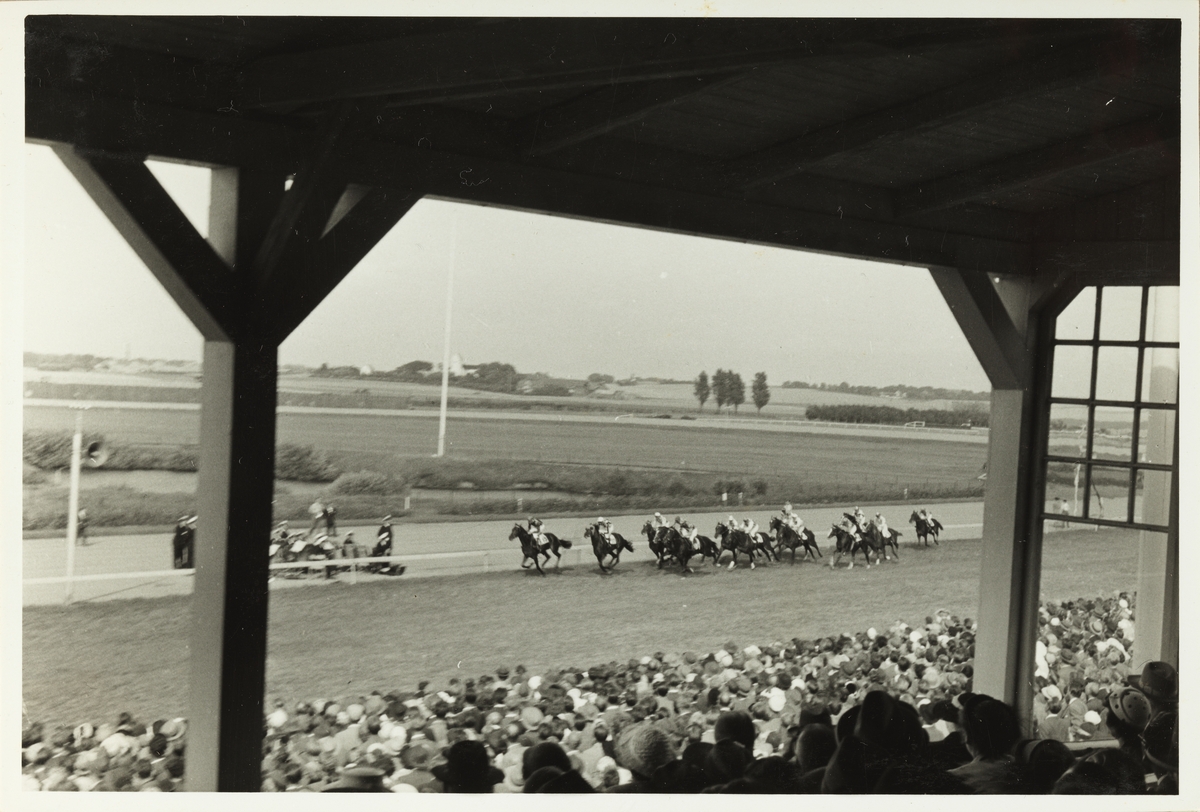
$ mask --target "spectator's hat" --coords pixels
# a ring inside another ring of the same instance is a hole
[[[486,748],[481,742],[465,740],[451,745],[446,752],[446,763],[435,766],[431,770],[434,776],[444,784],[448,790],[452,788],[458,791],[477,792],[488,792],[491,787],[504,781],[504,773],[490,764]]]
[[[534,728],[541,724],[545,717],[541,710],[534,706],[530,705],[523,708],[520,713],[520,717],[523,724],[529,729]]]
[[[1096,634],[1104,634],[1106,630],[1105,625],[1102,619],[1098,617],[1092,617],[1088,622],[1088,628]]]
[[[88,723],[83,723],[73,729],[73,736],[77,746],[84,741],[92,738],[95,734],[95,730],[92,724]]]
[[[186,721],[182,718],[176,718],[164,723],[159,732],[170,742],[176,741],[180,739],[185,735],[187,726]]]
[[[644,723],[628,728],[617,742],[616,753],[618,761],[634,772],[646,778],[652,777],[658,768],[674,760],[676,756],[674,748],[667,734],[660,729]]]
[[[1144,730],[1151,717],[1151,710],[1149,700],[1137,689],[1130,687],[1123,687],[1108,696],[1108,707],[1114,716],[1140,733]]]
[[[1142,691],[1149,699],[1160,702],[1175,702],[1178,697],[1178,676],[1175,668],[1168,663],[1160,661],[1152,661],[1145,665],[1140,676],[1129,676],[1128,681],[1131,686]]]
[[[427,740],[422,739],[405,744],[400,751],[400,759],[405,768],[412,770],[421,769],[428,769],[430,763],[436,754],[433,745]]]

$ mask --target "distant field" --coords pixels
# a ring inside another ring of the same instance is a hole
[[[920,436],[877,437],[753,431],[671,421],[656,425],[601,421],[509,420],[451,416],[447,433],[447,455],[456,459],[501,459],[760,476],[797,474],[849,482],[895,482],[900,489],[911,483],[972,481],[979,474],[986,456],[986,445],[980,442],[931,441]],[[278,441],[311,445],[325,452],[358,456],[370,470],[387,458],[428,458],[436,448],[437,418],[435,414],[405,414],[401,415],[280,413],[277,422]],[[87,413],[86,427],[116,441],[150,444],[196,444],[199,436],[199,411],[156,409],[132,410],[97,409]],[[71,410],[57,407],[25,408],[26,430],[66,430],[71,424]]]
[[[451,396],[501,402],[510,401],[525,408],[533,404],[557,405],[586,403],[595,408],[620,410],[623,405],[640,408],[651,406],[681,414],[695,412],[699,405],[693,395],[691,384],[664,384],[649,382],[626,387],[614,386],[621,394],[621,398],[571,397],[538,397],[490,392],[463,387],[451,387]],[[810,405],[860,405],[891,406],[897,408],[949,409],[963,402],[942,400],[920,401],[875,397],[815,389],[784,389],[776,385],[771,387],[771,400],[761,414],[765,417],[803,418],[803,407]],[[280,391],[300,393],[352,393],[366,388],[371,394],[426,398],[437,397],[440,387],[422,384],[364,379],[319,378],[296,375],[282,375],[279,379]],[[193,375],[156,374],[128,375],[100,372],[48,371],[26,368],[24,374],[25,381],[45,381],[58,384],[198,388],[199,380]],[[747,390],[747,402],[739,408],[738,413],[752,415],[756,412]],[[710,398],[702,411],[711,414],[716,412],[715,401]],[[987,408],[987,401],[980,401],[980,408]],[[751,377],[744,375],[748,386]]]

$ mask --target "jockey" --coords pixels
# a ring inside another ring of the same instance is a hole
[[[599,517],[597,523],[597,530],[608,544],[615,547],[617,543],[613,534],[612,523],[603,517]]]
[[[529,531],[536,543],[540,546],[548,543],[543,530],[543,524],[542,520],[530,516],[527,523]]]
[[[655,512],[652,522],[653,527],[657,530],[667,526],[667,520],[662,516],[660,512]]]
[[[752,540],[757,542],[757,535],[759,531],[758,525],[751,518],[747,517],[744,520],[742,528]]]
[[[792,513],[787,524],[798,534],[802,533],[804,529],[804,524],[803,519],[796,514]]]
[[[787,501],[781,510],[781,517],[786,524],[791,524],[792,520],[794,516],[792,503],[788,502]]]
[[[853,514],[859,530],[861,531],[865,530],[866,520],[866,516],[860,507],[856,507]]]
[[[678,533],[683,534],[683,528],[686,523],[677,515],[674,519],[671,526]]]
[[[891,537],[891,532],[887,526],[886,519],[879,513],[875,513],[875,523],[879,528],[882,538],[886,539]]]

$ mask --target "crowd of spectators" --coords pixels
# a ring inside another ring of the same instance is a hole
[[[1128,662],[1133,637],[1132,598],[1125,594],[1106,599],[1044,604],[1037,651],[1034,714],[1039,736],[1025,740],[1013,707],[971,691],[975,628],[973,621],[940,611],[915,627],[899,621],[887,629],[759,646],[730,642],[714,652],[655,653],[636,659],[534,674],[519,666],[474,678],[370,695],[269,703],[262,769],[265,791],[808,793],[1134,793],[1177,790],[1177,679],[1173,667],[1156,662],[1131,675]],[[114,723],[47,730],[31,724],[23,742],[24,779],[29,789],[80,791],[169,791],[181,788],[186,724],[181,718],[145,725],[125,714]],[[1114,740],[1117,745],[1074,751],[1064,743]]]

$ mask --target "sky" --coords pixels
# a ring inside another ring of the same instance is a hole
[[[986,391],[988,381],[926,270],[435,200],[421,200],[280,347],[280,364],[366,365],[387,370],[416,359],[438,363],[442,356],[449,270],[454,265],[451,349],[467,363],[510,362],[520,371],[580,377],[593,373],[693,379],[702,369],[731,368],[746,377],[763,370],[774,383],[790,380],[884,386],[899,383]],[[27,144],[25,318],[26,351],[200,360],[203,346],[199,334],[49,148]],[[150,168],[202,234],[207,234],[208,170],[150,161]]]

